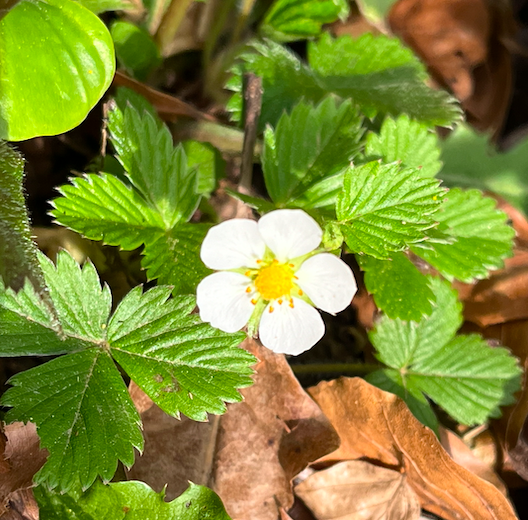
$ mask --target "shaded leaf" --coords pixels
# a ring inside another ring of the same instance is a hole
[[[337,217],[341,224],[346,243],[353,253],[364,253],[382,259],[389,257],[391,251],[404,251],[410,244],[426,240],[428,230],[435,226],[436,212],[443,199],[444,191],[439,188],[439,182],[433,179],[423,179],[415,169],[401,169],[398,164],[384,165],[377,162],[372,162],[358,167],[350,167],[345,173],[343,189],[338,198],[336,209]]]
[[[294,488],[296,493],[310,509],[318,520],[329,520],[338,518],[344,520],[362,520],[366,518],[382,518],[388,520],[418,520],[420,516],[420,505],[416,494],[408,485],[406,475],[393,470],[380,467],[364,461],[346,461],[313,474]]]
[[[403,113],[396,119],[386,118],[383,123],[379,134],[371,132],[367,137],[365,155],[370,159],[379,158],[388,163],[401,160],[403,167],[420,168],[420,172],[423,177],[433,177],[442,169],[442,164],[439,159],[440,155],[440,149],[437,135],[427,125],[411,119]]]
[[[80,124],[110,85],[115,71],[114,51],[111,37],[106,27],[98,17],[76,2],[69,0],[22,0],[0,20],[0,138],[12,141],[24,140],[37,136],[61,134]]]
[[[456,464],[443,449],[434,433],[417,421],[400,398],[376,388],[359,378],[342,378],[329,382],[323,382],[309,391],[339,433],[341,440],[341,447],[324,459],[341,460],[365,458],[398,468],[406,475],[409,483],[419,497],[422,508],[448,520],[457,520],[470,517],[481,520],[513,520],[517,518],[509,502],[496,487]]]
[[[452,243],[443,243],[439,241],[431,241],[426,244],[415,244],[411,250],[430,264],[449,280],[455,278],[466,282],[487,277],[489,270],[501,268],[506,257],[511,256],[515,231],[507,223],[507,217],[505,213],[496,209],[496,202],[477,190],[463,191],[457,188],[450,190],[440,210],[434,215],[439,223],[438,230]]]
[[[420,320],[422,316],[431,314],[433,309],[431,303],[435,301],[435,296],[428,285],[428,280],[403,253],[394,253],[388,260],[381,260],[365,255],[358,255],[357,259],[360,266],[365,273],[365,284],[368,291],[373,295],[377,306],[391,318],[399,318],[403,320]]]

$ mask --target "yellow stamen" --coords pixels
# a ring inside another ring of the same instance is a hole
[[[280,299],[278,301],[279,305],[282,305],[283,301],[284,300]]]
[[[257,301],[257,299],[252,299],[251,302],[253,305],[256,305]]]
[[[302,290],[300,289],[299,288],[298,293],[301,297],[303,294],[304,294]]]
[[[249,285],[246,289],[246,293],[250,293],[251,292],[251,288]]]
[[[270,305],[269,309],[269,313],[272,313],[274,311],[274,307]]]
[[[294,307],[293,299],[290,299],[289,307],[290,306],[291,308],[295,308]]]
[[[292,269],[287,264],[280,264],[275,259],[272,264],[261,269],[254,281],[255,288],[265,300],[274,300],[289,295],[289,294],[293,287],[293,277],[294,277]]]

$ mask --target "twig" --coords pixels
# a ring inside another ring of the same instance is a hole
[[[248,73],[244,74],[245,87],[244,91],[245,107],[244,140],[243,145],[241,167],[241,175],[239,185],[239,190],[246,192],[251,188],[253,164],[254,150],[257,137],[258,123],[261,110],[262,94],[262,79],[253,73]]]

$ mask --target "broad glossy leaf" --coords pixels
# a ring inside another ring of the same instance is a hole
[[[109,114],[109,129],[113,145],[129,179],[151,205],[161,216],[167,230],[172,228],[176,223],[190,219],[199,202],[197,169],[188,169],[186,155],[181,145],[174,147],[172,137],[168,128],[146,111],[138,112],[135,107],[129,104],[123,112],[116,106]]]
[[[419,168],[422,176],[427,177],[434,177],[440,170],[443,164],[439,161],[440,151],[437,135],[425,124],[412,120],[405,114],[396,119],[386,118],[383,123],[379,134],[371,133],[367,136],[365,155],[371,159],[379,158],[386,162],[402,161],[402,166]]]
[[[421,273],[403,253],[393,253],[389,259],[381,260],[365,255],[357,257],[360,266],[365,272],[365,284],[368,291],[373,295],[377,306],[391,318],[399,318],[403,320],[411,320],[418,321],[425,315],[430,315],[433,309],[431,302],[435,302],[435,296],[429,287],[427,277]]]
[[[206,420],[206,413],[225,413],[225,402],[235,402],[243,399],[236,389],[251,385],[251,364],[257,362],[253,356],[238,346],[245,337],[245,333],[227,334],[202,323],[197,314],[189,314],[195,307],[194,297],[175,297],[169,300],[170,288],[158,287],[142,294],[139,287],[130,292],[117,308],[108,326],[108,338],[113,356],[137,384],[167,413],[176,416],[181,412],[195,420]]]
[[[197,285],[210,271],[204,265],[200,258],[201,245],[210,226],[205,224],[191,224],[183,223],[177,225],[171,230],[161,235],[154,236],[146,240],[142,265],[146,269],[149,280],[156,279],[159,284],[168,284],[174,287],[174,294],[187,294],[194,293]]]
[[[351,166],[345,173],[343,189],[338,198],[336,207],[337,219],[342,225],[342,231],[348,246],[354,253],[364,253],[380,259],[389,258],[390,252],[403,251],[411,244],[424,241],[427,237],[427,231],[435,226],[436,212],[444,197],[444,191],[439,186],[439,182],[433,179],[422,178],[415,169],[403,169],[397,164],[383,165],[378,162],[372,162],[355,168]]]
[[[79,125],[108,88],[114,75],[115,63],[113,44],[109,32],[98,17],[78,3],[71,0],[21,0],[0,22],[0,138],[15,141],[25,140],[36,136],[61,134]]]
[[[115,482],[107,485],[97,482],[88,490],[83,493],[79,490],[71,490],[66,495],[47,490],[43,485],[33,489],[39,506],[40,520],[101,520],[174,520],[229,520],[221,501],[217,495],[210,489],[190,483],[189,487],[182,495],[170,502],[165,501],[163,492],[157,494],[145,483],[136,481]]]
[[[372,378],[371,383],[381,382],[383,388],[399,395],[405,400],[419,391],[429,396],[456,420],[464,424],[480,424],[499,414],[499,406],[514,403],[513,393],[519,388],[521,371],[517,360],[505,348],[491,347],[478,335],[454,335],[462,321],[461,306],[457,300],[457,294],[447,283],[438,278],[430,278],[430,286],[436,297],[436,304],[431,316],[422,318],[419,322],[405,322],[398,319],[392,320],[386,316],[381,319],[369,336],[378,353],[377,357],[395,371],[385,371],[385,383],[380,375]],[[408,405],[423,414],[423,409],[411,401],[417,400],[415,394]],[[393,384],[402,387],[398,391],[389,388],[387,377]],[[407,387],[413,390],[406,392]]]
[[[6,414],[6,421],[30,421],[36,423],[42,446],[50,452],[47,462],[35,477],[36,482],[67,491],[78,477],[83,488],[88,488],[99,475],[107,481],[113,477],[119,460],[130,467],[134,460],[133,446],[142,450],[143,440],[139,427],[140,419],[121,376],[108,353],[104,349],[93,348],[55,359],[37,367],[18,374],[9,380],[13,386],[2,396],[1,405],[14,407]]]
[[[320,34],[323,24],[335,22],[338,18],[345,20],[350,10],[346,0],[276,0],[268,11],[261,26],[261,32],[273,40],[287,42],[316,36]]]
[[[118,10],[122,11],[132,9],[134,8],[134,4],[128,0],[75,0],[83,6],[96,14],[107,11],[114,11]]]
[[[89,174],[79,178],[72,179],[72,185],[63,185],[59,190],[63,197],[55,199],[52,203],[55,208],[51,213],[59,224],[70,228],[92,240],[101,240],[110,245],[117,245],[126,250],[132,250],[142,245],[146,237],[152,237],[163,232],[164,224],[161,217],[134,188],[128,186],[115,176],[104,173],[100,175]]]
[[[438,230],[451,239],[451,243],[443,243],[431,241],[426,244],[412,246],[412,251],[436,268],[442,275],[450,280],[454,278],[467,282],[488,277],[489,270],[501,268],[505,258],[511,256],[515,231],[507,223],[507,215],[496,208],[496,201],[475,190],[464,191],[459,189],[452,189],[448,193],[445,201],[435,217],[440,223]]]
[[[357,110],[349,101],[338,106],[333,98],[328,97],[315,107],[303,102],[296,105],[290,115],[284,114],[279,121],[276,129],[267,128],[264,137],[264,147],[262,157],[262,165],[266,186],[271,199],[280,206],[293,201],[304,194],[306,190],[328,177],[332,176],[349,164],[358,153],[363,132],[361,127],[362,119]]]
[[[23,286],[25,278],[29,278],[40,291],[44,288],[44,279],[37,258],[37,247],[31,239],[31,234],[28,216],[23,193],[24,161],[20,154],[10,147],[4,142],[0,141],[0,278],[4,284],[17,290]]]
[[[44,273],[50,296],[53,301],[63,331],[68,335],[90,341],[100,341],[106,339],[106,328],[111,308],[111,292],[106,284],[102,289],[96,269],[91,262],[87,262],[82,269],[66,251],[60,251],[57,256],[57,266],[42,254],[40,256],[41,266]]]

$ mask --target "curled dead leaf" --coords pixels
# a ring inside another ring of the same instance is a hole
[[[342,378],[329,382],[323,382],[308,390],[329,419],[341,438],[341,447],[336,451],[323,459],[336,461],[365,458],[377,461],[385,465],[391,465],[407,474],[409,484],[417,494],[423,508],[447,520],[515,520],[516,516],[509,502],[496,487],[456,464],[442,447],[433,432],[421,424],[411,413],[404,402],[396,396],[376,388],[359,378]]]
[[[417,520],[420,516],[420,505],[416,494],[408,485],[406,475],[396,471],[377,466],[365,461],[346,461],[335,465],[327,469],[314,473],[295,488],[296,493],[312,511],[318,520],[329,520],[338,518],[342,520],[365,520],[369,519],[398,520]]]

